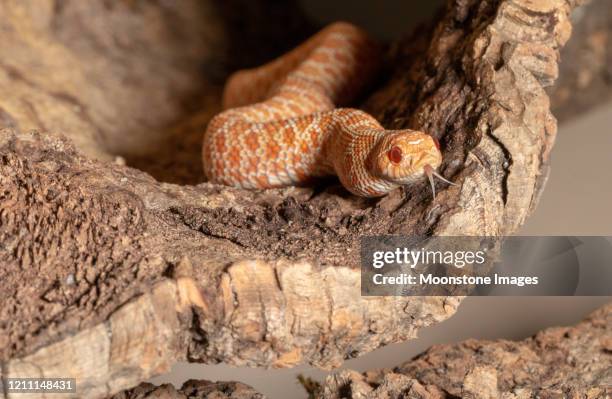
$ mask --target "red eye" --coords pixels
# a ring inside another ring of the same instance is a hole
[[[440,150],[440,145],[439,140],[434,137],[432,137],[432,138],[437,149]]]
[[[397,146],[393,146],[389,151],[388,153],[388,157],[390,161],[396,164],[400,163],[402,160],[402,152],[401,148]]]

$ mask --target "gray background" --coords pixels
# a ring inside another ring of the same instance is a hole
[[[612,102],[561,127],[552,155],[552,171],[545,191],[537,209],[519,234],[526,235],[612,235],[612,187],[604,182],[612,182],[608,170],[612,147],[612,135],[609,131],[612,124]],[[404,343],[389,345],[365,356],[345,362],[342,367],[363,371],[374,368],[393,367],[413,357],[434,344],[456,342],[469,338],[492,339],[500,338],[521,339],[549,326],[574,324],[592,310],[612,299],[608,297],[470,297],[463,301],[457,313],[447,321],[420,331],[420,338]],[[391,1],[347,0],[301,0],[308,15],[322,24],[338,20],[347,20],[366,28],[375,36],[384,39],[395,37],[429,16],[442,1],[409,2],[404,0]],[[281,398],[306,398],[305,392],[297,382],[296,375],[301,374],[320,380],[324,379],[327,373],[305,366],[292,369],[272,370],[237,368],[221,365],[211,366],[180,363],[173,368],[172,372],[151,380],[156,384],[170,382],[179,387],[186,379],[235,380],[249,384],[272,399]]]

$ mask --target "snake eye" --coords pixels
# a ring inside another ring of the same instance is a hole
[[[401,148],[397,146],[393,146],[389,151],[387,155],[389,159],[392,163],[399,164],[402,160],[402,156],[403,156]]]

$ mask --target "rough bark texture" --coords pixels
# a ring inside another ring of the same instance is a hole
[[[216,382],[189,380],[178,390],[171,385],[167,384],[158,387],[148,383],[144,383],[135,388],[120,393],[112,397],[112,399],[155,399],[153,398],[165,399],[262,399],[266,398],[263,395],[257,392],[252,388],[244,384],[233,382]]]
[[[313,187],[249,192],[210,184],[178,185],[201,181],[200,141],[207,119],[218,110],[219,84],[238,57],[246,44],[257,49],[252,58],[255,62],[283,47],[270,44],[269,37],[283,37],[288,45],[310,29],[289,3],[213,2],[195,0],[178,2],[126,1],[5,1],[0,3],[0,120],[7,128],[0,133],[0,357],[4,376],[70,375],[79,379],[80,396],[94,398],[112,394],[168,369],[177,360],[286,368],[303,362],[326,368],[384,345],[414,337],[418,329],[452,316],[461,299],[449,297],[409,298],[360,296],[358,248],[360,236],[376,234],[502,235],[515,231],[534,207],[543,184],[556,129],[544,88],[556,80],[559,49],[570,36],[569,14],[575,2],[559,0],[451,1],[430,29],[419,30],[414,38],[396,43],[387,62],[390,77],[363,105],[389,127],[408,127],[427,131],[442,140],[445,162],[441,170],[460,185],[442,191],[433,202],[424,182],[376,201],[350,197],[335,181]],[[266,16],[285,22],[268,24]],[[275,13],[260,12],[274,5]]]
[[[612,303],[595,312],[577,326],[549,328],[526,340],[517,342],[504,340],[490,341],[469,340],[459,344],[434,346],[416,358],[392,370],[377,370],[361,374],[353,371],[344,371],[328,377],[319,394],[323,399],[390,398],[402,397],[411,398],[502,398],[506,399],[531,398],[609,398],[612,393]]]
[[[572,18],[575,28],[571,39],[561,52],[560,75],[559,80],[548,91],[550,96],[553,113],[559,121],[564,121],[582,113],[595,106],[608,106],[612,96],[612,6],[608,0],[594,0],[573,12]]]
[[[595,312],[584,321],[573,327],[557,327],[547,329],[526,340],[517,342],[504,340],[490,341],[469,340],[459,344],[434,346],[424,353],[394,369],[373,370],[363,373],[347,370],[329,376],[322,385],[311,384],[310,397],[326,399],[406,398],[423,399],[448,399],[460,397],[479,399],[502,398],[507,399],[534,398],[607,398],[612,392],[612,303]],[[209,398],[215,390],[221,391],[219,398],[262,398],[259,394],[237,383],[216,383],[188,381],[179,392],[170,386],[155,387],[150,384],[144,384],[132,390],[116,395],[111,399],[132,399],[164,397],[175,398]],[[195,390],[197,386],[202,387],[200,391]]]

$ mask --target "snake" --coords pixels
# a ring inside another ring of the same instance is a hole
[[[376,42],[362,29],[346,22],[336,22],[326,27],[289,52],[276,59],[256,68],[240,70],[231,75],[224,86],[221,111],[210,120],[204,134],[202,153],[205,175],[209,182],[248,189],[263,189],[306,185],[318,178],[335,175],[348,191],[358,196],[371,198],[384,196],[398,187],[407,185],[428,177],[435,198],[434,176],[452,184],[435,171],[443,163],[439,141],[425,132],[410,129],[387,130],[372,116],[364,111],[349,107],[374,81],[381,68],[382,46]]]

